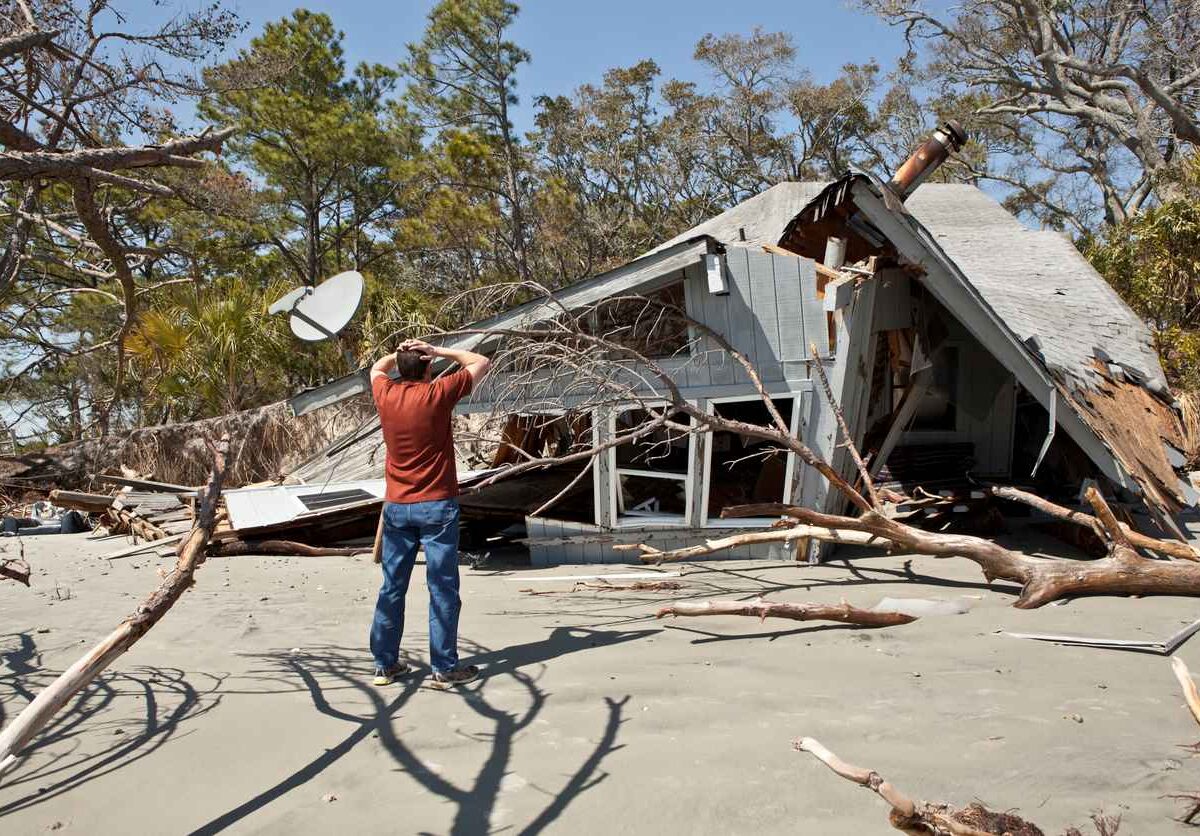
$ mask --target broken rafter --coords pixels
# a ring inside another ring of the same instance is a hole
[[[897,626],[915,621],[916,617],[902,613],[868,610],[852,606],[844,601],[836,605],[802,603],[768,602],[760,599],[755,601],[721,601],[679,602],[660,608],[655,617],[660,619],[666,616],[712,616],[731,615],[755,617],[764,620],[768,618],[781,618],[799,621],[825,620],[860,626],[877,627]]]

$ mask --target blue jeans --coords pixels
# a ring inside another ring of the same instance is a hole
[[[370,645],[376,666],[387,669],[397,664],[403,628],[405,599],[419,546],[425,547],[426,575],[429,592],[429,634],[431,665],[435,672],[443,673],[453,670],[458,664],[457,637],[460,608],[458,557],[459,522],[460,510],[456,498],[404,504],[385,502],[383,510],[383,531],[382,556],[383,581],[377,601],[370,637]]]

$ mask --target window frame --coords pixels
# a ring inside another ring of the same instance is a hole
[[[610,474],[608,502],[613,529],[634,529],[652,526],[676,528],[692,528],[691,514],[696,472],[696,446],[698,442],[698,432],[688,432],[687,473],[662,473],[636,468],[617,467],[617,445],[610,447],[605,453]],[[685,511],[682,515],[666,514],[637,514],[627,515],[622,512],[620,497],[621,488],[620,481],[622,474],[673,481],[683,481],[685,490]],[[620,415],[630,411],[668,407],[668,401],[650,400],[621,406],[609,411],[607,426],[610,438],[617,438],[617,422]],[[689,405],[698,406],[696,401],[688,400]]]
[[[766,528],[777,522],[782,517],[755,517],[726,519],[709,516],[710,492],[713,458],[712,432],[708,432],[706,438],[703,466],[703,473],[699,524],[701,528]],[[789,430],[793,437],[798,436],[804,393],[793,391],[767,393],[772,401],[791,400],[792,406]],[[783,504],[790,504],[794,496],[798,459],[795,451],[787,451],[784,480]],[[758,394],[716,397],[706,400],[705,411],[711,415],[715,414],[714,406],[724,403],[761,403],[763,399]]]

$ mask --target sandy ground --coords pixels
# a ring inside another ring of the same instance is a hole
[[[996,635],[998,629],[1159,638],[1200,615],[1194,599],[1085,600],[1029,612],[1014,610],[1003,586],[988,587],[968,562],[876,556],[822,567],[738,562],[679,566],[686,589],[676,593],[584,593],[531,596],[523,588],[566,589],[571,583],[544,579],[590,572],[594,567],[464,572],[463,647],[489,676],[459,694],[426,687],[425,590],[418,571],[410,597],[406,654],[422,668],[405,683],[374,689],[365,639],[378,576],[368,558],[238,558],[214,560],[200,570],[198,585],[140,643],[63,713],[17,768],[0,780],[0,832],[16,833],[327,833],[888,833],[884,803],[790,748],[793,736],[813,735],[849,761],[873,768],[918,797],[1017,809],[1054,834],[1100,810],[1124,816],[1123,835],[1186,832],[1170,794],[1200,788],[1200,761],[1180,746],[1200,738],[1163,656],[1039,644]],[[28,539],[36,586],[0,585],[0,702],[3,721],[120,619],[158,582],[159,557],[101,558],[121,545],[76,535]],[[748,597],[758,592],[776,600],[875,603],[884,596],[965,601],[973,609],[885,630],[729,617],[655,621],[651,615],[664,599]],[[1199,636],[1179,653],[1200,672]]]

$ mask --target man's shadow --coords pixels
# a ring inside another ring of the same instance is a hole
[[[456,809],[450,833],[471,834],[489,832],[491,816],[511,757],[516,736],[533,722],[545,706],[548,696],[537,684],[539,672],[525,669],[571,653],[623,643],[653,635],[660,630],[608,631],[556,626],[547,638],[496,650],[465,641],[461,647],[483,670],[483,679],[460,689],[465,705],[492,724],[492,730],[475,738],[491,746],[484,763],[470,786],[460,786],[439,775],[396,735],[391,719],[420,689],[423,679],[415,673],[404,679],[399,692],[389,699],[360,675],[367,660],[361,650],[333,647],[318,648],[298,654],[285,651],[259,656],[266,666],[259,674],[273,679],[283,675],[298,678],[308,690],[316,711],[351,725],[351,730],[342,740],[272,786],[192,832],[196,834],[217,834],[315,778],[374,733],[398,766],[429,791],[453,803]],[[606,719],[600,741],[544,809],[519,833],[537,834],[554,821],[578,795],[602,781],[608,775],[599,769],[605,757],[620,748],[615,743],[628,695],[620,700],[605,698]],[[510,712],[491,705],[486,698],[486,685],[499,677],[509,677],[527,694],[527,705],[521,712]],[[347,690],[368,701],[368,712],[342,710],[333,704],[328,694]]]

